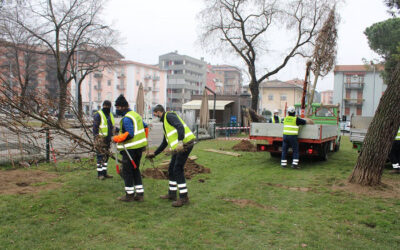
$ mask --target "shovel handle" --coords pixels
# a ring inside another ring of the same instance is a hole
[[[124,144],[123,145],[124,149],[130,160],[132,165],[133,165],[134,169],[138,168],[137,167],[137,166],[133,160],[131,156],[126,148]]]

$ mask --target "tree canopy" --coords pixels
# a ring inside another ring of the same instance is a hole
[[[400,52],[400,18],[392,18],[385,21],[379,22],[374,24],[366,29],[364,33],[367,37],[370,48],[384,58],[385,62],[385,70],[387,74],[394,71],[396,64],[399,60]]]

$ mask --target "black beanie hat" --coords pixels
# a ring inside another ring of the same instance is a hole
[[[108,100],[106,100],[103,102],[103,106],[107,106],[111,107],[112,105],[110,101]]]
[[[129,105],[127,101],[123,95],[122,94],[116,99],[115,104],[115,106],[126,107],[130,106]]]

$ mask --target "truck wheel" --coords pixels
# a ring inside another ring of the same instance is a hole
[[[328,159],[329,143],[326,143],[321,145],[320,155],[320,159],[323,161],[329,160]]]
[[[271,152],[270,154],[271,158],[280,158],[281,157],[281,153],[273,153]]]

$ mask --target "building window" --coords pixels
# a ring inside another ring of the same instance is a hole
[[[287,99],[287,95],[286,94],[282,94],[280,97],[281,102],[282,101],[286,101]]]
[[[357,116],[361,116],[362,114],[362,108],[361,107],[357,107],[356,114]]]
[[[111,86],[111,80],[108,80],[107,83],[108,86]]]
[[[139,81],[137,79],[136,84],[138,87],[139,85]]]
[[[271,101],[273,100],[273,94],[269,94],[268,96],[268,100]]]

